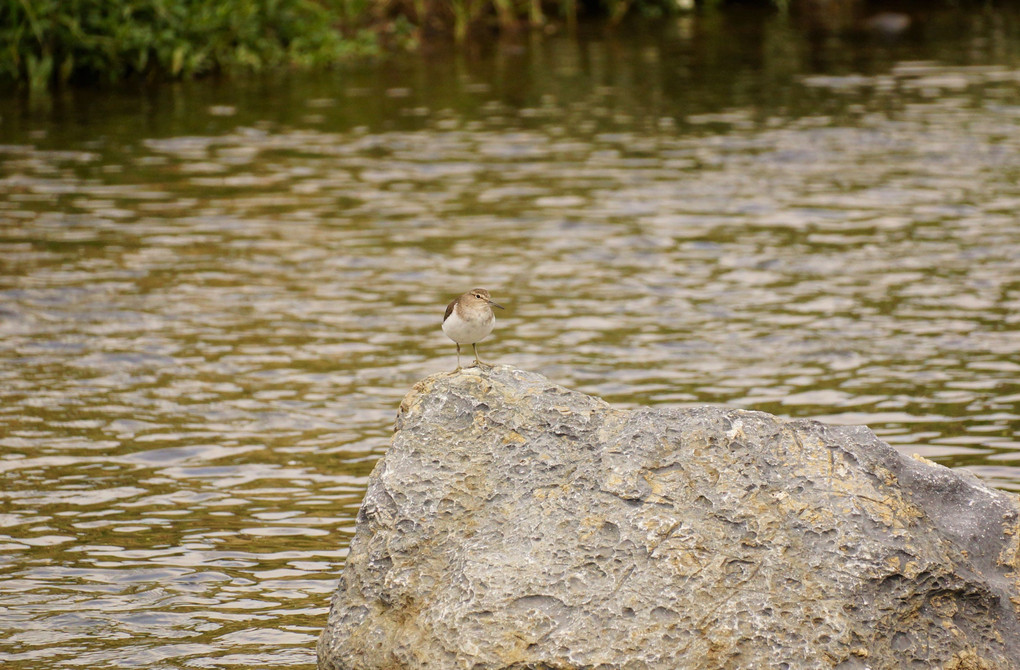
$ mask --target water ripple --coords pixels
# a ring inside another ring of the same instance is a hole
[[[204,127],[167,120],[142,137],[124,137],[111,120],[104,133],[50,129],[60,141],[33,134],[1,146],[0,215],[0,604],[6,611],[0,657],[5,667],[309,667],[369,472],[385,449],[400,397],[421,376],[454,367],[454,348],[438,328],[444,304],[468,286],[486,285],[507,309],[482,356],[527,368],[622,406],[717,404],[868,426],[899,449],[972,471],[997,487],[1020,491],[1020,282],[1020,239],[1013,215],[1020,201],[1020,72],[1015,65],[960,66],[912,57],[870,73],[806,73],[780,92],[776,104],[721,90],[710,106],[649,77],[565,87],[555,66],[526,101],[492,83],[456,80],[471,104],[427,102],[415,83],[378,93],[390,106],[381,121],[356,117],[371,97],[314,82],[300,103],[316,113],[277,123],[258,105],[200,103]]]

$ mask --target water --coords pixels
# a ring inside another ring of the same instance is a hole
[[[48,100],[0,102],[0,660],[5,668],[309,668],[369,472],[386,448],[398,402],[415,380],[455,365],[454,348],[438,329],[445,303],[468,287],[484,285],[505,308],[494,335],[479,347],[484,358],[527,368],[621,406],[717,404],[840,423],[866,423],[896,448],[974,472],[994,486],[1020,492],[1020,32],[1016,14],[988,12],[968,15],[929,13],[898,38],[829,30],[758,16],[682,18],[657,31],[510,41],[461,57],[437,54],[401,64],[249,81],[207,81],[133,90],[67,92]]]

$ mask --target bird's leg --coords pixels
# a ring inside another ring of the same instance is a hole
[[[455,371],[458,371],[462,369],[460,363],[460,344],[458,343],[454,343],[456,344],[457,352],[457,367]]]
[[[475,357],[475,361],[477,366],[481,367],[483,364],[478,357],[477,349],[475,344],[473,342],[472,346]]]

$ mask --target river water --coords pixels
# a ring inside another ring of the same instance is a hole
[[[455,366],[454,348],[438,328],[447,301],[472,286],[485,286],[506,309],[480,353],[626,407],[712,404],[870,426],[896,448],[970,471],[1003,489],[1020,491],[1020,26],[1018,14],[989,10],[967,14],[927,12],[899,36],[742,13],[671,19],[656,27],[502,41],[455,56],[439,53],[323,74],[59,93],[48,100],[7,97],[0,104],[0,659],[3,668],[314,668],[314,651],[370,470],[386,449],[397,404],[415,380]]]

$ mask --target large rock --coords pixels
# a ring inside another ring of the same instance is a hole
[[[709,408],[615,410],[603,401],[553,385],[541,376],[504,366],[436,375],[419,382],[401,403],[392,446],[372,474],[348,558],[318,649],[320,670],[418,668],[454,669],[683,668],[1020,668],[1020,533],[1017,497],[988,488],[971,476],[926,461],[902,457],[866,428],[783,420],[765,413]]]

